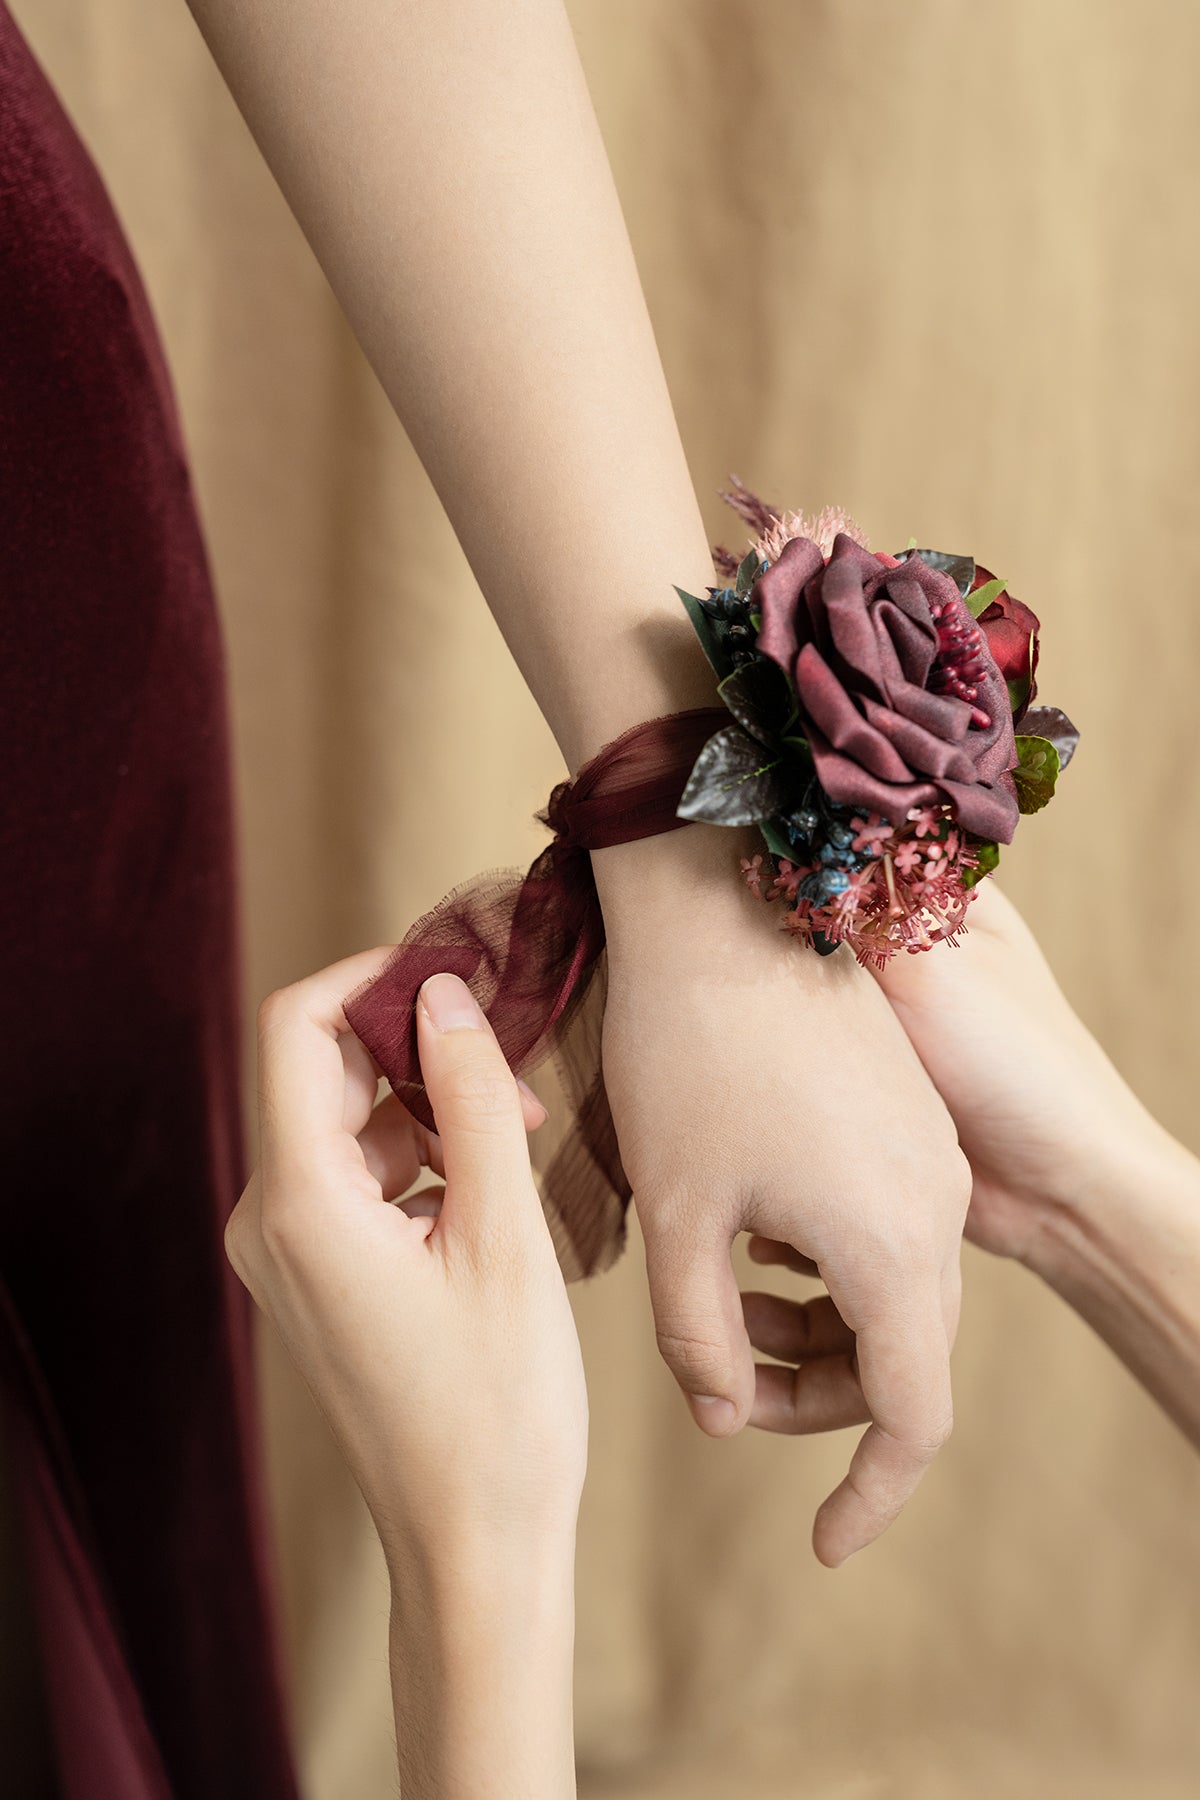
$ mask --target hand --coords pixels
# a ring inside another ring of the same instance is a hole
[[[896,958],[876,976],[953,1115],[974,1179],[966,1234],[983,1248],[1027,1265],[1086,1319],[1194,1442],[1200,1443],[1200,1310],[1200,1172],[1195,1161],[1143,1108],[1066,1002],[1027,926],[990,881],[972,904],[969,931],[956,949]],[[798,1309],[766,1295],[746,1296],[747,1319],[755,1346],[784,1360],[838,1355],[845,1331],[826,1300]],[[787,1244],[759,1238],[749,1246],[753,1259],[810,1272]]]
[[[953,1114],[974,1178],[967,1234],[985,1249],[1023,1262],[1086,1319],[1196,1445],[1200,1439],[1200,1165],[1139,1103],[1064,999],[1028,927],[990,880],[972,905],[967,936],[954,951],[895,959],[877,978]],[[781,1245],[756,1244],[751,1251],[762,1260],[788,1260]]]
[[[725,1436],[747,1423],[794,1433],[871,1421],[843,1482],[817,1513],[813,1543],[820,1560],[834,1566],[878,1535],[894,1519],[951,1428],[949,1357],[960,1306],[959,1250],[969,1187],[950,1119],[876,985],[845,954],[826,960],[801,950],[774,927],[772,917],[740,887],[731,832],[697,827],[594,857],[609,938],[609,986],[603,1045],[605,1077],[622,1154],[642,1223],[659,1344],[704,1430]],[[796,1371],[755,1367],[729,1254],[734,1236],[743,1229],[785,1242],[818,1269],[844,1328],[834,1355]]]
[[[227,1228],[227,1251],[237,1272],[274,1323],[329,1422],[370,1506],[390,1561],[433,1546],[517,1546],[540,1535],[573,1533],[586,1456],[586,1396],[578,1341],[561,1275],[529,1170],[524,1128],[545,1116],[531,1094],[521,1094],[468,990],[451,975],[427,981],[417,1013],[421,1061],[441,1140],[424,1133],[391,1095],[376,1106],[377,1069],[343,1017],[342,999],[380,968],[387,951],[350,958],[268,998],[259,1014],[261,1160]],[[389,1206],[415,1182],[423,1163],[445,1171],[445,1189]]]

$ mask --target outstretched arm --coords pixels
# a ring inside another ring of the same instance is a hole
[[[703,590],[712,575],[707,548],[611,177],[561,0],[190,0],[203,32],[433,480],[497,619],[570,764],[576,765],[626,726],[712,699],[711,681],[671,585]],[[733,833],[699,825],[594,857],[610,951],[603,1065],[622,1155],[644,1230],[660,1346],[706,1431],[725,1436],[748,1420],[756,1383],[729,1254],[735,1233],[753,1228],[787,1239],[816,1260],[860,1340],[856,1418],[871,1422],[851,1475],[818,1516],[817,1553],[834,1564],[879,1533],[896,1514],[950,1428],[949,1352],[959,1305],[957,1258],[968,1187],[950,1123],[886,1003],[859,969],[801,954],[767,926],[738,883]]]
[[[628,726],[682,705],[710,703],[703,661],[671,586],[711,582],[711,561],[616,194],[562,0],[212,0],[190,0],[191,9],[437,490],[488,602],[572,768]]]

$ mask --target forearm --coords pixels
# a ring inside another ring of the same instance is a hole
[[[437,489],[492,610],[571,766],[638,719],[711,699],[711,682],[671,584],[700,589],[712,578],[708,550],[615,191],[562,0],[444,0],[436,6],[375,0],[189,0],[212,51]]]
[[[1142,1154],[1132,1155],[1113,1168],[1072,1206],[1052,1209],[1036,1235],[1030,1265],[1089,1323],[1193,1442],[1200,1448],[1200,1163],[1162,1133],[1148,1138]]]
[[[392,1556],[391,1665],[399,1768],[403,1800],[564,1800],[575,1793],[572,1717],[573,1531],[565,1531],[533,1545],[458,1554],[442,1541],[426,1557]]]

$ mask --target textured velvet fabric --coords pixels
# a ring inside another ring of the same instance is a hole
[[[592,1274],[611,1263],[621,1244],[630,1186],[622,1168],[601,1073],[600,1036],[604,986],[599,974],[606,932],[590,863],[590,851],[666,833],[686,823],[675,811],[700,749],[730,716],[717,708],[691,710],[639,724],[602,749],[573,779],[556,786],[543,819],[555,836],[524,876],[484,876],[449,895],[411,929],[378,976],[347,999],[346,1018],[381,1066],[398,1098],[428,1127],[436,1125],[422,1082],[416,1039],[415,1004],[422,982],[438,971],[454,972],[471,986],[515,1074],[528,1075],[554,1053],[573,1118],[542,1176],[542,1193],[563,1269],[569,1279]]]
[[[269,1624],[254,1461],[247,1306],[223,1259],[222,1226],[242,1179],[237,1068],[238,1014],[228,773],[221,645],[171,394],[139,281],[99,179],[5,10],[0,6],[0,764],[4,767],[0,948],[5,1023],[0,1105],[0,1367],[23,1510],[62,1793],[70,1800],[282,1800],[294,1794]]]

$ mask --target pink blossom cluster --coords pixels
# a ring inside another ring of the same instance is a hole
[[[740,862],[750,892],[766,902],[787,901],[786,930],[808,945],[818,933],[831,942],[848,944],[862,964],[882,967],[897,951],[920,952],[942,941],[953,942],[965,927],[965,916],[976,890],[963,879],[978,868],[978,855],[970,840],[955,826],[949,806],[913,808],[899,827],[873,813],[852,819],[853,850],[870,858],[849,873],[849,886],[824,901],[815,902],[800,894],[801,883],[819,867],[759,856]]]

